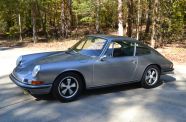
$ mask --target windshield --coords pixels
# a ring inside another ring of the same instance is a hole
[[[77,52],[84,55],[93,56],[99,56],[101,53],[103,49],[105,44],[106,44],[106,40],[98,37],[94,37],[88,36],[90,37],[86,37],[84,38],[76,44],[69,50],[76,52]]]

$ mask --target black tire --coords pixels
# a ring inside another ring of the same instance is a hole
[[[82,79],[78,74],[74,73],[67,73],[60,75],[54,82],[52,92],[54,97],[60,101],[63,102],[70,102],[76,100],[80,95],[83,89],[83,83]],[[68,81],[69,81],[72,83],[68,83]],[[70,91],[73,91],[73,93],[71,92],[70,94]],[[68,79],[72,79],[70,80]],[[64,92],[65,91],[67,92]]]
[[[160,69],[155,65],[151,65],[147,67],[143,74],[141,82],[142,87],[149,89],[149,88],[153,88],[157,86],[158,86],[158,85],[160,81],[159,82],[160,76]],[[154,70],[155,74],[153,72]],[[150,73],[151,71],[151,75]]]

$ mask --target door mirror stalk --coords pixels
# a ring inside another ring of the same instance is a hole
[[[105,61],[107,57],[108,56],[104,55],[100,57],[100,61]]]

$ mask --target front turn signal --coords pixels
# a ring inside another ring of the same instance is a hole
[[[32,81],[31,84],[34,85],[41,85],[45,83],[42,81]]]

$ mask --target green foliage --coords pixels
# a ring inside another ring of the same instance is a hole
[[[173,4],[173,13],[171,21],[172,26],[171,28],[173,32],[177,32],[175,33],[180,35],[183,34],[184,19],[184,15],[186,14],[186,9],[185,11],[186,5],[186,1],[184,0],[178,0],[180,1],[175,1]]]
[[[73,6],[73,12],[77,15],[79,20],[81,21],[79,22],[90,23],[91,23],[95,21],[94,16],[94,7],[92,1],[93,0],[78,0],[76,1],[77,0],[73,1],[72,8]]]
[[[101,23],[103,27],[115,27],[117,24],[117,20],[118,22],[117,17],[117,1],[113,0],[112,1],[108,0],[106,0],[102,2],[101,6],[100,15],[101,19]]]
[[[0,33],[4,33],[10,35],[14,35],[18,34],[20,29],[18,15],[22,16],[21,17],[21,21],[22,27],[23,32],[31,33],[32,29],[32,15],[31,11],[33,2],[36,4],[36,8],[35,12],[36,16],[36,27],[37,31],[46,31],[49,35],[47,36],[52,37],[60,34],[61,18],[61,6],[62,0],[0,0]],[[159,0],[158,12],[159,14],[158,26],[158,30],[157,39],[159,35],[161,35],[168,40],[178,40],[182,39],[184,32],[185,23],[184,16],[186,16],[186,0]],[[76,27],[78,25],[88,25],[95,26],[96,20],[96,9],[98,6],[96,2],[98,0],[72,0],[72,27]],[[112,28],[116,29],[118,25],[118,0],[99,0],[99,18],[100,28]],[[148,6],[149,1],[153,1],[151,3],[152,5],[154,0],[140,0],[141,21],[140,25],[144,27],[146,24],[146,14],[148,10]],[[134,5],[133,8],[134,11],[132,16],[133,20],[131,20],[133,25],[133,31],[136,27],[137,13],[137,6],[138,2],[137,0],[133,0]],[[128,13],[127,1],[123,1],[123,12],[124,28],[127,21]],[[70,1],[68,0],[64,0],[66,4]],[[68,18],[68,15],[65,16]],[[132,35],[135,36],[135,34]]]
[[[6,26],[6,22],[2,19],[0,19],[0,32],[6,32],[6,28],[5,30]]]
[[[91,23],[95,20],[91,17],[82,17],[84,18],[80,19],[80,22]]]
[[[160,5],[158,9],[160,10],[158,12],[159,14],[158,26],[157,32],[158,31],[157,35],[157,39],[161,34],[164,41],[165,39],[167,43],[172,42],[176,40],[182,40],[184,36],[184,19],[185,11],[184,13],[186,6],[186,1],[184,0],[163,0],[158,4]]]

